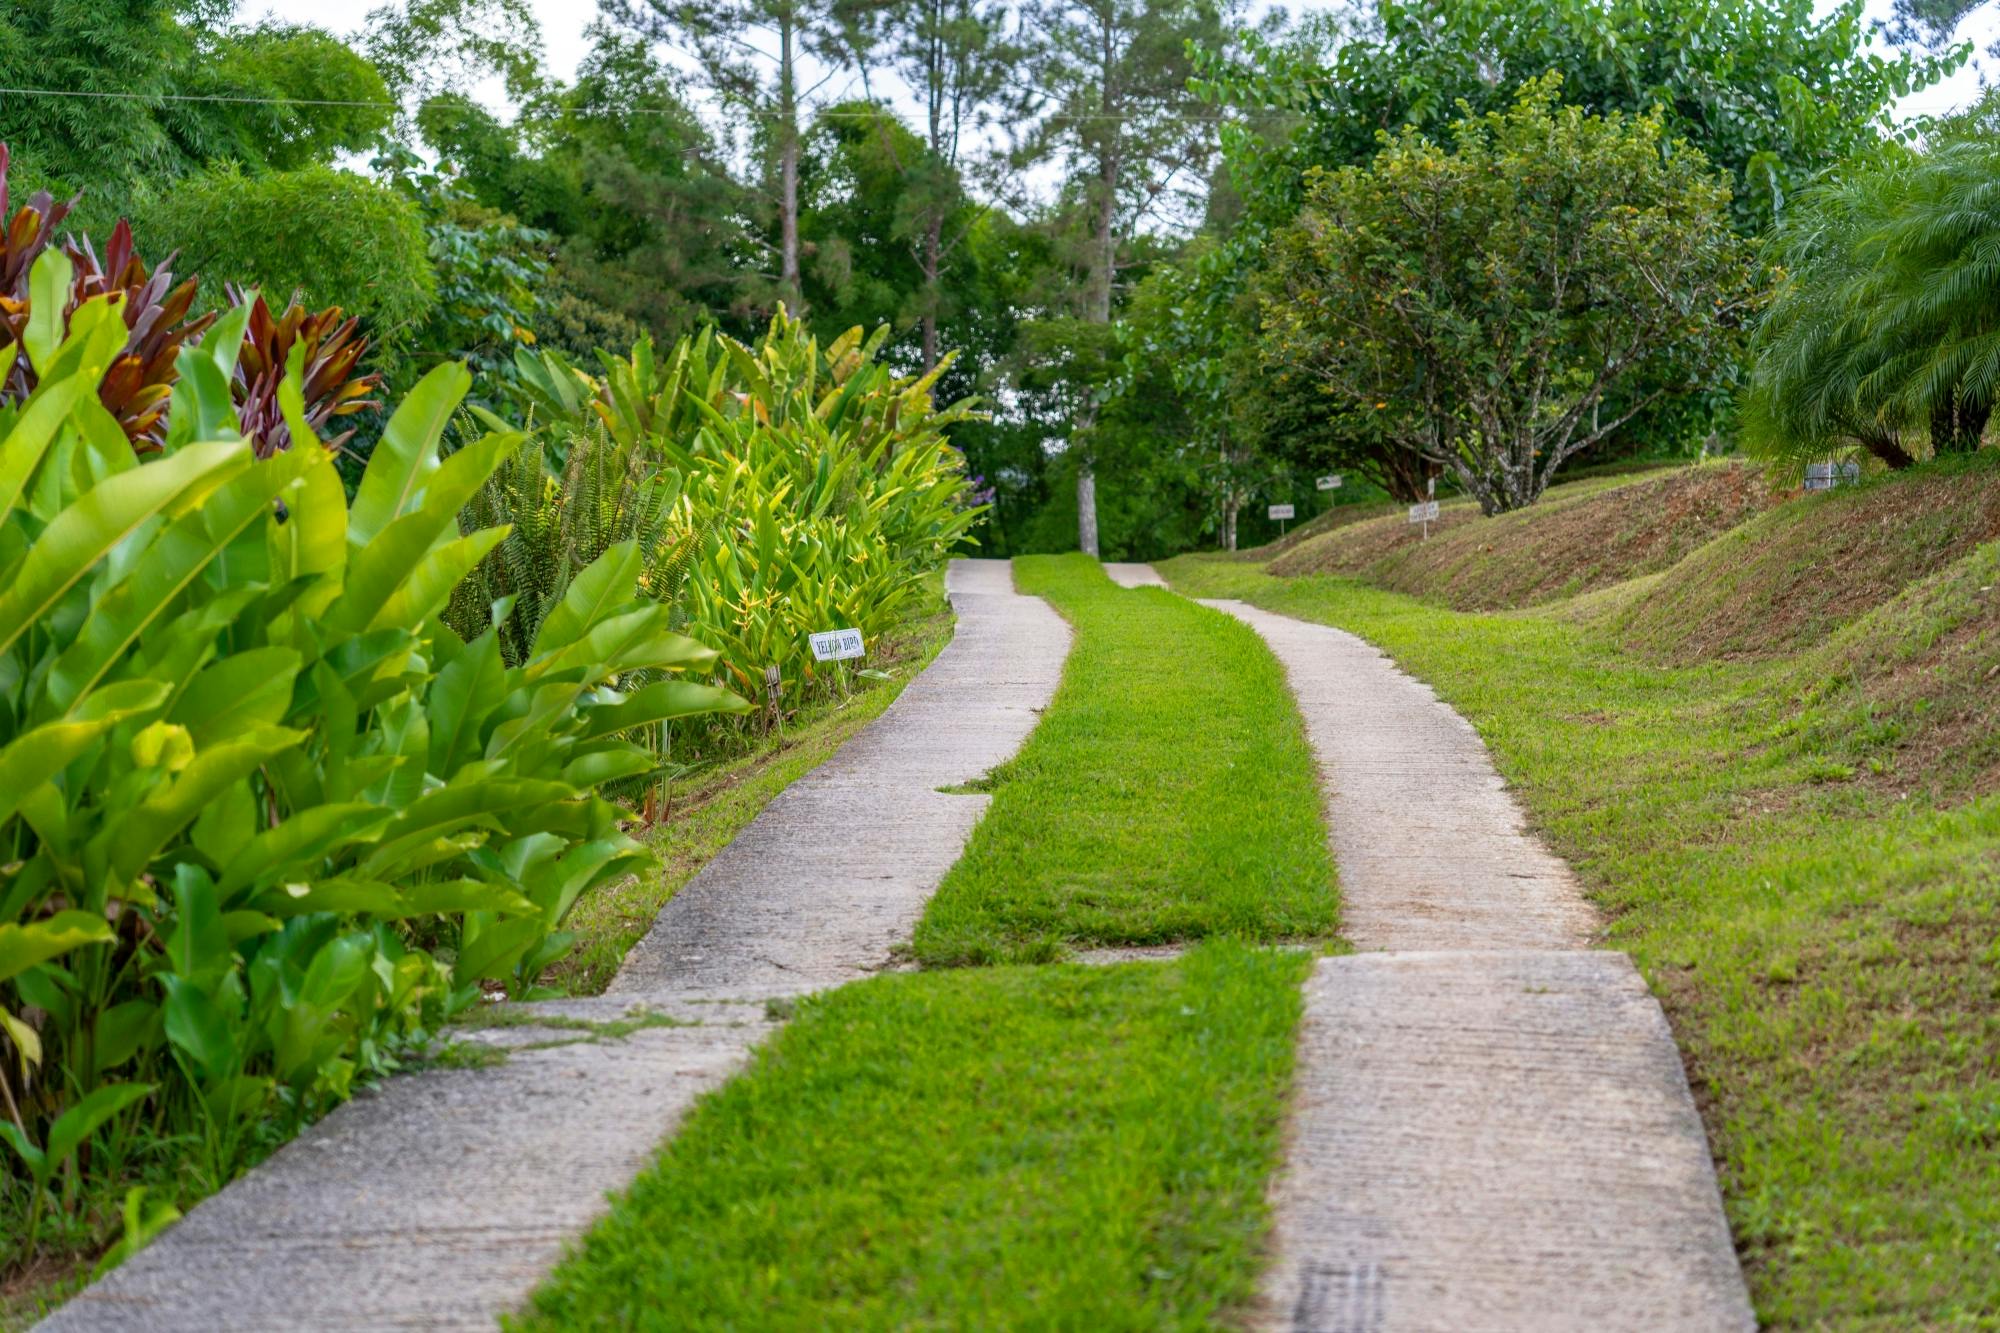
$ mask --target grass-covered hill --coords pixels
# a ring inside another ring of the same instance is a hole
[[[1281,576],[1321,573],[1345,574],[1460,609],[1479,610],[1526,606],[1572,596],[1670,566],[1697,547],[1772,505],[1776,499],[1761,472],[1740,464],[1724,463],[1582,478],[1553,489],[1540,506],[1486,520],[1470,500],[1445,501],[1427,539],[1402,509],[1321,532],[1277,553],[1269,568]]]

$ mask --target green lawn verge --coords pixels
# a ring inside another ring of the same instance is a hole
[[[759,1052],[751,1069],[699,1103],[678,1135],[539,1292],[514,1329],[1212,1328],[1251,1296],[1265,1227],[1264,1182],[1275,1164],[1306,957],[1215,941],[1170,964],[985,969],[886,975],[801,1002],[797,1018]]]
[[[1640,662],[1591,630],[1548,615],[1467,615],[1332,577],[1279,579],[1243,562],[1185,557],[1161,567],[1176,587],[1196,596],[1229,596],[1362,634],[1430,684],[1479,728],[1534,821],[1584,875],[1612,919],[1612,943],[1631,952],[1669,1009],[1721,1164],[1721,1184],[1761,1318],[1788,1328],[1991,1327],[2000,1286],[2000,797],[1943,807],[1929,802],[1919,773],[1898,776],[1893,756],[1868,760],[1894,734],[1837,688],[1805,689],[1796,661],[1667,667]]]
[[[1140,945],[1225,935],[1268,940],[1323,937],[1334,928],[1336,899],[1313,757],[1280,666],[1253,630],[1160,589],[1121,590],[1087,556],[1024,557],[1014,562],[1017,587],[1048,599],[1074,626],[1075,639],[1056,698],[1020,754],[989,778],[994,803],[932,900],[914,935],[915,954],[927,964],[1049,961],[1074,945]]]

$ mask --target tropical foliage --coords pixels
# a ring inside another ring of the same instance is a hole
[[[522,441],[495,430],[440,458],[439,441],[470,380],[457,365],[428,374],[391,417],[350,502],[307,415],[300,348],[277,392],[292,448],[265,456],[240,430],[228,384],[254,307],[236,306],[199,346],[183,349],[162,450],[142,463],[94,390],[129,333],[116,295],[85,301],[67,322],[31,318],[23,347],[38,380],[0,420],[0,1017],[4,1111],[30,1219],[39,1219],[51,1190],[74,1197],[80,1157],[84,1172],[115,1172],[135,1134],[191,1137],[210,1180],[227,1178],[268,1120],[295,1124],[389,1067],[441,1019],[495,985],[524,993],[567,944],[559,927],[580,893],[647,860],[597,786],[650,771],[654,757],[623,737],[678,716],[748,705],[706,682],[716,654],[668,628],[668,609],[642,593],[636,545],[615,544],[575,575],[517,663],[504,660],[496,630],[466,641],[439,618],[456,585],[507,533],[459,530],[457,514]],[[37,290],[66,290],[68,260],[50,250],[34,266]]]
[[[813,631],[855,627],[871,639],[901,619],[925,576],[969,533],[981,510],[971,504],[962,460],[944,432],[973,413],[968,401],[937,409],[932,390],[949,363],[920,378],[898,375],[880,360],[890,331],[851,329],[825,346],[782,310],[761,338],[749,345],[711,332],[680,340],[663,356],[643,337],[627,358],[600,354],[601,376],[585,376],[556,352],[517,352],[517,391],[541,441],[521,454],[467,510],[473,522],[508,521],[514,532],[477,573],[459,607],[475,622],[494,597],[516,596],[532,617],[561,597],[570,577],[609,540],[636,541],[651,596],[672,601],[689,632],[720,649],[722,667],[738,690],[795,702],[827,679],[807,649]]]
[[[1975,450],[2000,390],[2000,272],[1993,255],[2000,236],[2000,142],[1985,133],[1949,133],[1924,154],[1891,145],[1857,160],[1804,197],[1771,241],[1770,258],[1783,274],[1770,313],[1757,331],[1755,368],[1742,402],[1745,443],[1790,471],[1859,448],[1891,468],[1909,467],[1922,456]]]

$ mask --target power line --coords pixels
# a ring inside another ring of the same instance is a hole
[[[226,94],[182,94],[0,87],[0,96],[13,96],[127,101],[370,109],[394,111],[405,109],[401,102],[387,101],[261,97]],[[1185,123],[1214,123],[1233,119],[1225,113],[1156,115],[1093,113],[1066,114],[1052,111],[1052,117],[1066,121],[1125,122],[1140,120],[1164,120]],[[876,115],[864,111],[828,111],[815,112],[811,119],[873,120]],[[619,114],[646,115],[678,115],[687,110],[646,107],[623,107]],[[777,120],[778,112],[750,109],[750,114]]]

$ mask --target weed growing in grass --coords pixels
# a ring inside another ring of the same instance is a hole
[[[1211,1329],[1250,1298],[1265,1224],[1264,1183],[1275,1163],[1305,956],[1214,941],[1167,965],[995,969],[888,975],[800,1002],[796,1021],[762,1049],[750,1071],[701,1101],[677,1137],[511,1325],[518,1333],[565,1328],[786,1329],[949,1327],[1139,1329]]]
[[[1576,625],[1540,615],[1480,616],[1427,608],[1407,597],[1332,578],[1277,579],[1241,562],[1184,558],[1162,568],[1175,586],[1197,596],[1231,596],[1363,634],[1432,686],[1479,729],[1537,824],[1582,873],[1612,917],[1611,942],[1633,954],[1667,1007],[1702,1102],[1730,1215],[1761,1317],[1772,1327],[1983,1327],[2000,1285],[2000,1155],[1982,1149],[2000,1093],[2000,798],[1940,809],[1911,784],[1841,778],[1839,771],[1885,738],[1852,730],[1853,711],[1838,689],[1799,701],[1799,659],[1689,667],[1652,666]]]
[[[1076,636],[1058,695],[1022,751],[989,777],[994,802],[926,911],[914,938],[914,954],[928,964],[1048,961],[1073,944],[1138,946],[1224,934],[1267,940],[1323,936],[1333,929],[1336,905],[1314,762],[1281,667],[1252,629],[1159,589],[1121,590],[1086,556],[1021,558],[1014,567],[1021,590],[1048,598],[1075,626]]]

